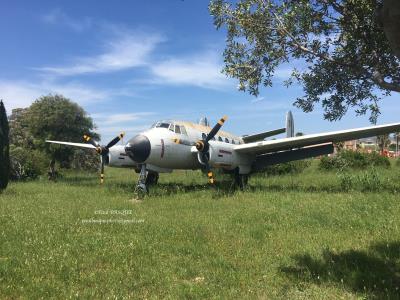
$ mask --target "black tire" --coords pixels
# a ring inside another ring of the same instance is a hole
[[[154,185],[158,183],[159,175],[158,173],[154,172],[149,172],[147,175],[145,184],[147,185],[145,186]]]

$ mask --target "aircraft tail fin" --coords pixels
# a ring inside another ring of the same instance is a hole
[[[209,123],[207,117],[204,116],[200,118],[199,123],[201,125],[205,126],[209,126]]]
[[[294,123],[293,116],[291,112],[292,111],[288,111],[286,115],[286,131],[287,137],[294,137]]]

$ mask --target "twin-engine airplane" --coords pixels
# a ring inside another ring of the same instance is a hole
[[[133,168],[140,173],[137,185],[137,191],[147,192],[149,185],[157,183],[159,173],[168,173],[175,169],[193,170],[198,169],[205,171],[211,184],[215,181],[212,169],[219,168],[234,174],[234,181],[241,189],[247,181],[247,176],[252,173],[262,171],[266,166],[333,153],[334,149],[333,143],[391,133],[400,131],[400,123],[389,124],[346,130],[307,135],[294,137],[294,124],[292,114],[288,112],[286,118],[286,127],[270,131],[240,137],[220,130],[227,117],[222,117],[212,129],[206,123],[200,124],[174,120],[159,121],[149,129],[132,138],[124,145],[116,145],[122,138],[124,134],[122,133],[105,146],[100,145],[88,136],[84,136],[85,143],[75,143],[49,140],[45,142],[95,149],[101,156],[101,183],[104,179],[104,165],[115,167],[128,167]],[[286,132],[288,137],[274,140],[265,140],[265,138]]]

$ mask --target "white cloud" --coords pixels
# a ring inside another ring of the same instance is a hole
[[[9,113],[13,108],[27,107],[35,100],[41,96],[49,94],[60,94],[77,102],[81,105],[103,101],[112,95],[112,91],[96,89],[78,83],[58,84],[46,82],[34,83],[23,81],[14,81],[0,80],[0,84],[1,96],[4,101]]]
[[[150,116],[155,114],[151,112],[140,112],[138,113],[125,113],[107,114],[103,113],[93,114],[91,115],[94,120],[100,124],[107,125],[111,125],[123,123],[137,121],[145,119],[145,117]]]
[[[136,34],[120,33],[112,40],[107,42],[105,46],[106,50],[104,53],[88,57],[79,57],[75,59],[72,64],[60,67],[48,67],[36,68],[39,70],[51,74],[61,76],[68,76],[92,73],[101,73],[117,71],[142,66],[148,63],[150,54],[163,39],[159,34],[140,33]]]
[[[92,19],[88,17],[84,17],[78,20],[79,19],[74,19],[69,16],[66,14],[60,9],[55,9],[41,17],[42,21],[48,24],[57,25],[64,25],[73,30],[77,32],[81,32],[91,27],[93,23]]]
[[[251,103],[257,103],[265,100],[265,97],[256,97],[258,98],[253,98],[251,101]]]
[[[222,65],[219,61],[217,54],[209,51],[205,53],[183,58],[173,58],[153,64],[150,68],[154,77],[154,83],[161,84],[184,85],[189,85],[201,87],[218,89],[226,86],[230,81],[221,73]]]

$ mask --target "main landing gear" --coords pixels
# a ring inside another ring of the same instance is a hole
[[[146,194],[147,194],[149,190],[149,186],[152,185],[157,184],[159,178],[159,174],[156,172],[154,172],[146,170],[146,165],[142,164],[140,168],[140,170],[136,188],[135,191],[139,198],[141,198]]]
[[[240,174],[239,172],[239,168],[236,168],[234,171],[234,179],[233,183],[235,188],[239,187],[241,191],[242,190],[243,190],[246,185],[247,185],[248,181],[248,174]]]

